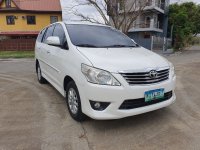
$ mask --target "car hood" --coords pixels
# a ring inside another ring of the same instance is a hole
[[[124,72],[131,71],[144,71],[148,69],[157,69],[167,67],[169,67],[169,64],[167,60],[159,55],[148,50],[142,47],[134,48],[87,48],[77,47],[78,50],[92,63],[94,67],[109,71],[110,72],[116,73],[124,71]]]

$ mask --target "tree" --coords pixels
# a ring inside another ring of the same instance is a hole
[[[174,47],[177,49],[182,48],[188,44],[189,40],[191,40],[192,36],[200,32],[200,23],[199,19],[200,15],[200,6],[199,6],[192,2],[186,2],[188,3],[177,4],[177,3],[170,5],[169,12],[169,24],[172,28],[173,25],[173,39]]]
[[[199,34],[200,32],[200,5],[198,5],[196,9],[196,12],[194,18],[195,29],[194,30],[195,35]]]
[[[137,18],[139,16],[142,14],[144,9],[147,5],[147,0],[75,0],[76,2],[76,4],[72,7],[71,11],[77,16],[79,16],[82,20],[83,21],[87,21],[95,23],[102,23],[97,18],[89,16],[87,16],[84,14],[76,10],[78,9],[75,8],[82,6],[90,6],[94,7],[101,17],[106,25],[114,26],[117,30],[118,29],[127,34],[129,30],[129,29],[133,27],[134,22]]]

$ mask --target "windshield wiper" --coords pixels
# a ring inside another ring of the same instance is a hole
[[[124,45],[109,45],[111,46],[106,46],[110,48],[115,47],[120,47],[118,48],[125,47],[134,47],[136,46]]]
[[[97,48],[97,46],[90,44],[79,44],[75,46],[82,47],[86,47]]]

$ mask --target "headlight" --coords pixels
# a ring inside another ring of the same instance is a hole
[[[174,66],[170,61],[170,72],[173,78],[175,75],[175,70]]]
[[[81,69],[82,73],[86,76],[87,81],[95,84],[106,85],[116,86],[120,86],[121,85],[109,72],[99,69],[88,66],[84,64],[82,64]]]

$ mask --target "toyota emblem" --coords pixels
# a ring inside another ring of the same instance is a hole
[[[153,79],[155,79],[156,78],[158,73],[157,72],[156,70],[151,70],[149,74],[149,77]]]

